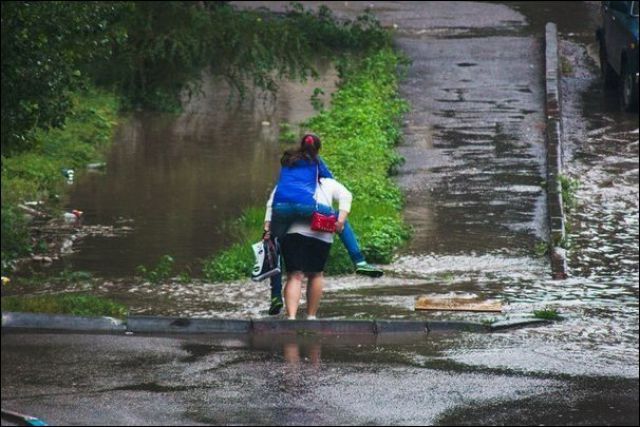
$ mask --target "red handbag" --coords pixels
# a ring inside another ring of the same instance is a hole
[[[318,204],[316,201],[316,211],[313,212],[311,219],[311,230],[316,231],[334,233],[337,231],[336,227],[336,223],[338,219],[336,214],[323,214],[317,210],[318,208]],[[316,182],[316,186],[322,190],[319,180],[319,167],[317,167]]]
[[[311,230],[324,232],[335,233],[336,229],[337,216],[332,214],[333,215],[326,215],[316,211],[312,214],[311,223]]]

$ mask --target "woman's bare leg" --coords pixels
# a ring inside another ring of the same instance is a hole
[[[317,273],[308,275],[307,296],[307,316],[316,316],[317,312],[319,308],[321,298],[323,293],[324,279],[323,273]]]
[[[303,277],[304,277],[302,272],[293,272],[288,274],[287,281],[284,293],[285,297],[286,308],[287,314],[290,319],[295,319],[297,312],[300,300],[301,294],[301,286]]]

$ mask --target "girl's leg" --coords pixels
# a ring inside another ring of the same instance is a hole
[[[343,231],[340,235],[340,238],[346,248],[352,262],[356,267],[356,273],[374,277],[379,277],[383,275],[383,271],[367,263],[362,253],[354,231],[348,220]],[[286,230],[293,220],[300,218],[310,218],[312,214],[315,210],[317,206],[311,206],[295,204],[279,204],[274,207],[274,219],[275,213],[279,211],[286,215],[286,218],[289,220]],[[323,214],[339,214],[330,206],[319,204],[316,209]]]
[[[271,235],[275,238],[282,239],[285,235],[293,220],[288,216],[283,215],[278,213],[279,212],[274,211],[272,218],[271,225]]]
[[[288,274],[287,281],[285,289],[285,298],[286,308],[287,314],[289,319],[295,319],[297,312],[301,295],[301,288],[302,280],[304,276],[302,272],[292,272]]]
[[[273,212],[271,226],[271,232],[272,236],[282,239],[285,235],[292,222],[301,218],[310,218],[316,206],[311,206],[292,203],[278,203],[273,206]]]
[[[308,274],[307,297],[307,315],[315,318],[320,305],[320,301],[323,293],[324,279],[323,273],[314,273]]]
[[[361,250],[354,231],[349,222],[348,219],[345,223],[343,231],[339,235],[342,242],[347,250],[351,260],[354,265],[365,262],[365,258],[362,254]]]
[[[339,234],[340,238],[348,252],[350,259],[355,266],[359,263],[365,262],[365,258],[362,254],[361,250],[354,231],[349,222],[347,220],[343,232]],[[318,211],[326,215],[333,214],[338,215],[338,213],[329,206],[320,204],[318,207]]]
[[[362,253],[354,231],[349,221],[346,221],[342,233],[339,234],[340,238],[346,249],[353,264],[355,265],[357,274],[373,277],[380,277],[384,274],[382,270],[374,266],[367,263],[363,254]],[[330,210],[331,208],[323,205],[319,205],[319,211],[321,206]],[[332,212],[337,215],[337,212]]]
[[[278,315],[281,310],[283,305],[282,296],[282,273],[278,274],[270,278],[271,296],[269,312],[269,315]]]

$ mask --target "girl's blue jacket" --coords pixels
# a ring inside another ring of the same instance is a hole
[[[316,178],[333,178],[333,176],[322,159],[318,155],[317,162],[303,160],[299,160],[291,166],[282,166],[273,201],[274,206],[280,203],[290,203],[306,205],[315,205]]]

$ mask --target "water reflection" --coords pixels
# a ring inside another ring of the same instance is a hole
[[[132,275],[139,264],[154,265],[163,254],[171,254],[176,260],[178,270],[188,265],[199,265],[198,260],[228,246],[234,238],[222,224],[235,218],[247,207],[264,203],[277,175],[279,157],[285,147],[277,141],[278,125],[282,122],[297,124],[315,113],[309,101],[315,87],[323,87],[328,99],[335,87],[336,73],[326,64],[320,64],[321,79],[306,84],[287,82],[282,84],[275,102],[256,96],[240,104],[228,104],[229,89],[222,82],[206,76],[203,85],[203,94],[188,101],[184,113],[178,116],[156,113],[135,113],[120,126],[107,161],[107,172],[87,174],[76,183],[70,197],[69,206],[85,211],[84,220],[86,225],[111,225],[123,220],[129,222],[134,231],[122,238],[91,237],[80,241],[75,247],[76,252],[64,260],[76,270],[86,270],[108,277],[124,277]]]
[[[354,334],[328,335],[310,332],[304,333],[300,332],[291,334],[273,334],[251,335],[250,344],[251,349],[261,351],[284,361],[294,381],[298,381],[304,375],[308,376],[325,369],[325,366],[335,362],[347,361],[352,362],[361,359],[365,361],[374,361],[380,363],[411,363],[414,352],[419,348],[422,355],[436,355],[435,344],[443,339],[443,334],[430,334],[419,332],[379,334]]]
[[[284,344],[283,349],[283,357],[288,364],[294,366],[299,366],[301,362],[301,350],[306,350],[305,351],[304,356],[304,362],[308,361],[310,365],[316,368],[320,367],[321,357],[321,347],[319,343],[314,343],[303,349],[301,349],[300,343],[294,342]]]

